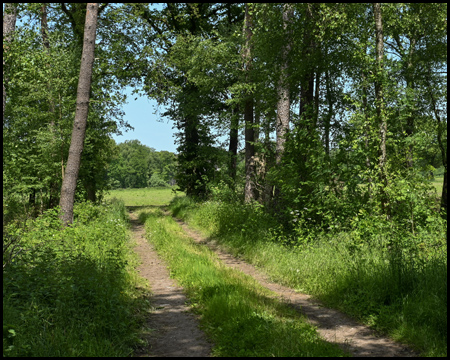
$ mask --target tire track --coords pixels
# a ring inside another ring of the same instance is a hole
[[[273,282],[264,274],[251,265],[221,250],[214,241],[201,235],[200,233],[190,228],[181,219],[173,218],[182,228],[196,243],[208,246],[212,250],[216,253],[221,261],[226,265],[239,270],[253,277],[263,286],[273,291],[283,301],[289,304],[299,311],[307,316],[311,324],[317,327],[319,333],[326,341],[337,343],[340,347],[349,352],[354,356],[361,357],[414,357],[419,355],[407,347],[388,338],[381,336],[368,327],[357,322],[339,311],[325,307],[308,295],[296,292],[292,289]]]
[[[148,326],[153,330],[146,338],[148,344],[147,348],[140,350],[134,355],[140,357],[209,357],[211,352],[212,344],[207,341],[205,334],[198,328],[198,320],[190,311],[186,304],[187,300],[182,288],[177,285],[174,279],[170,279],[170,274],[166,265],[145,237],[145,227],[138,222],[136,214],[130,212],[130,220],[132,227],[132,234],[136,244],[134,249],[141,259],[141,264],[137,268],[139,275],[148,280],[151,288],[151,302],[154,309],[148,317]]]

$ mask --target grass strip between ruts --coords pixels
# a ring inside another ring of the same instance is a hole
[[[273,297],[270,291],[262,287],[252,278],[236,270],[228,268],[219,261],[214,253],[206,247],[194,243],[181,229],[172,218],[163,215],[161,211],[157,210],[140,214],[140,219],[145,221],[146,235],[161,256],[167,261],[171,274],[186,291],[194,312],[200,316],[202,329],[209,335],[214,344],[213,356],[343,356],[344,354],[337,346],[321,339],[314,328],[306,322],[305,318]]]

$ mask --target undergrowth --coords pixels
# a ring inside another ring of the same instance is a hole
[[[172,218],[164,216],[159,210],[139,215],[141,220],[145,220],[146,235],[169,265],[172,275],[187,292],[194,311],[201,316],[201,323],[204,330],[212,338],[214,345],[213,356],[343,356],[343,352],[337,346],[321,340],[316,331],[294,310],[272,298],[270,292],[262,287],[252,278],[238,271],[227,267],[218,261],[216,255],[206,247],[194,243],[190,238],[183,234],[179,226]]]
[[[6,237],[17,244],[14,254],[4,252],[3,289],[3,356],[126,356],[131,354],[135,346],[140,343],[139,332],[144,319],[138,315],[148,305],[136,288],[138,279],[131,268],[135,258],[129,247],[125,209],[123,203],[115,201],[107,205],[98,206],[87,203],[76,204],[74,225],[62,230],[57,209],[50,210],[34,220],[29,220],[24,229],[12,224],[6,228]]]
[[[421,229],[413,235],[374,216],[369,215],[361,216],[351,230],[345,232],[309,233],[305,223],[298,225],[294,233],[287,233],[258,205],[246,205],[221,201],[211,201],[196,203],[185,197],[178,197],[171,204],[172,213],[215,239],[235,255],[243,256],[246,260],[260,267],[276,281],[315,296],[329,306],[337,308],[395,339],[410,344],[424,356],[447,356],[447,272],[446,223],[438,219],[427,228]]]

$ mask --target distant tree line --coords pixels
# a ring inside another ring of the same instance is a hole
[[[116,145],[116,149],[115,154],[112,159],[107,172],[108,183],[113,188],[134,188],[153,187],[170,186],[175,184],[176,160],[176,154],[166,151],[159,151],[142,144],[137,140],[128,140],[123,143]]]

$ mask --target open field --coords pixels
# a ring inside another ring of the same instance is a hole
[[[443,183],[443,176],[435,176],[435,177],[431,182],[436,189],[437,195],[440,197],[442,195]]]
[[[105,201],[114,198],[124,201],[125,206],[130,207],[142,207],[151,205],[152,206],[161,206],[168,205],[173,198],[175,197],[175,193],[172,188],[143,188],[139,189],[121,189],[111,190],[105,197]]]

